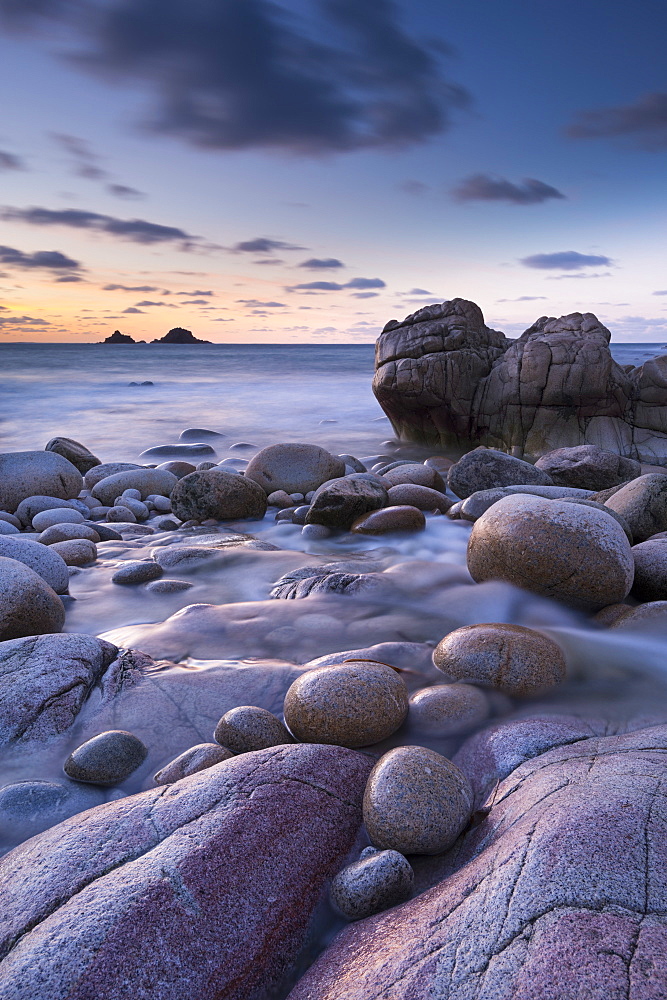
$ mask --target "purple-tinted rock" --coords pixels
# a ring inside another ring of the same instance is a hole
[[[571,722],[569,739],[561,738],[552,750],[545,729],[541,749],[492,787],[480,819],[442,862],[443,880],[407,903],[343,930],[292,991],[289,1000],[372,1000],[429,1000],[434,997],[461,1000],[569,1000],[576,998],[655,1000],[667,994],[667,802],[661,792],[666,776],[667,726],[658,726],[624,735],[586,738],[585,726]],[[495,730],[494,739],[512,753],[516,727]]]
[[[253,1000],[265,994],[295,957],[327,879],[339,868],[352,845],[360,825],[362,795],[371,762],[360,754],[339,747],[293,746],[254,752],[209,768],[173,784],[102,805],[62,823],[8,854],[0,863],[4,889],[0,974],[0,993],[21,1000],[63,997],[73,1000],[116,1000],[124,996],[137,1000]]]

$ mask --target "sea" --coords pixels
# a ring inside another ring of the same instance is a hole
[[[226,435],[217,448],[220,460],[240,453],[232,446],[245,443],[260,447],[282,441],[303,441],[318,444],[334,452],[366,456],[383,452],[383,442],[392,436],[390,424],[373,396],[371,386],[374,364],[373,344],[351,345],[131,345],[7,343],[0,345],[0,451],[41,449],[52,436],[66,436],[81,441],[103,461],[136,461],[144,450],[159,444],[175,443],[182,430],[200,426]],[[639,364],[667,350],[661,343],[611,344],[612,354],[620,364]]]

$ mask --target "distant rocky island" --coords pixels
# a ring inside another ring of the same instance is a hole
[[[176,344],[180,345],[189,344],[210,344],[211,342],[199,339],[194,336],[191,331],[178,327],[172,329],[163,337],[152,341],[149,343],[158,344]],[[147,343],[144,341],[135,341],[131,336],[123,334],[117,330],[102,342],[108,344],[124,344]]]

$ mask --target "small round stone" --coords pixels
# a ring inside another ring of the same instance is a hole
[[[50,526],[41,533],[38,540],[42,544],[47,545],[51,545],[57,542],[73,540],[74,539],[85,539],[97,543],[101,541],[100,533],[95,529],[85,524],[77,524],[65,523]]]
[[[350,920],[358,920],[387,909],[406,900],[410,896],[414,881],[414,873],[410,864],[402,854],[394,850],[377,851],[373,849],[373,853],[364,857],[343,869],[333,878],[330,894],[333,905],[343,916]]]
[[[354,521],[350,530],[354,533],[358,533],[374,535],[392,532],[410,532],[424,530],[426,521],[422,511],[412,506],[404,505],[386,507],[361,516]]]
[[[634,567],[630,545],[622,527],[603,511],[561,500],[518,494],[497,501],[474,524],[468,544],[467,557],[468,568],[475,581],[501,580],[537,594],[555,599],[584,611],[596,611],[609,604],[624,601],[633,583]]]
[[[564,680],[566,675],[566,662],[561,648],[551,639],[539,632],[523,626],[501,623],[491,623],[467,626],[454,630],[442,639],[434,651],[433,658],[435,666],[450,677],[489,685],[511,696],[522,697],[535,695]]]
[[[487,697],[481,689],[469,684],[458,683],[454,684],[441,684],[415,691],[409,699],[409,725],[419,732],[430,735],[449,736],[465,732],[480,724],[488,717],[490,709]]]
[[[231,751],[215,743],[202,743],[194,746],[185,751],[157,772],[154,777],[156,784],[161,785],[169,784],[217,764],[234,756]]]
[[[667,597],[667,538],[652,538],[640,543],[632,548],[632,552],[635,564],[635,574],[632,592],[632,596],[643,602],[650,601],[664,601]]]
[[[40,532],[54,525],[62,523],[80,523],[84,521],[84,515],[77,510],[70,507],[64,508],[65,507],[40,511],[32,518],[32,527],[36,530]]]
[[[149,583],[146,588],[149,591],[155,593],[172,593],[192,588],[193,583],[176,579],[162,578],[164,579],[155,580]]]
[[[111,730],[97,735],[79,746],[71,753],[64,765],[64,771],[69,777],[79,781],[106,786],[116,785],[122,782],[143,763],[147,755],[147,749],[140,739],[127,731]]]
[[[69,540],[57,542],[53,543],[49,546],[50,550],[58,554],[63,559],[67,566],[84,566],[94,562],[97,558],[97,548],[94,542],[87,539],[73,539]]]
[[[128,508],[124,506],[114,506],[108,511],[107,520],[113,523],[132,523],[136,521],[136,518],[133,512]]]
[[[311,669],[300,676],[287,691],[284,704],[284,713],[286,724],[297,739],[303,742],[330,744],[356,748],[380,742],[396,731],[405,719],[408,709],[408,691],[400,675],[389,666],[369,661],[350,661],[339,665]]]
[[[157,563],[151,560],[139,561],[132,560],[124,563],[112,576],[112,583],[127,585],[138,584],[154,580],[162,576],[164,571]]]
[[[255,706],[238,706],[225,713],[219,721],[215,729],[214,738],[219,744],[236,753],[244,753],[276,746],[293,743],[292,737],[283,723],[268,710]]]
[[[392,749],[377,762],[370,773],[363,800],[363,817],[371,843],[380,848],[394,850],[404,854],[439,854],[452,846],[469,821],[473,805],[473,793],[467,778],[454,763],[434,751],[419,746],[405,746]]]

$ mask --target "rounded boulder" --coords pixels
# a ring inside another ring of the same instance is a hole
[[[337,910],[349,920],[361,919],[384,910],[406,900],[410,896],[414,881],[414,873],[411,866],[405,857],[397,851],[378,851],[370,849],[358,861],[341,870],[332,881],[331,890],[331,900]]]
[[[519,494],[499,500],[474,523],[467,550],[468,569],[475,581],[501,580],[534,593],[560,601],[572,607],[587,611],[596,611],[607,605],[623,601],[631,589],[634,573],[634,566],[630,544],[621,526],[604,511],[559,500],[548,500],[537,496]]]
[[[204,520],[212,518],[219,520],[233,520],[247,518],[261,519],[266,512],[267,500],[265,491],[253,481],[243,476],[228,472],[217,467],[208,471],[191,473],[178,481],[171,494],[172,512],[184,522],[191,519]]]
[[[443,638],[434,651],[433,660],[436,667],[450,677],[486,684],[510,696],[524,697],[537,694],[564,680],[566,675],[566,663],[562,650],[553,640],[534,630],[523,626],[501,623],[469,625],[455,630]]]
[[[0,454],[0,509],[13,513],[24,499],[38,494],[62,499],[77,497],[83,486],[83,479],[79,470],[61,455],[51,451],[26,451]]]
[[[42,578],[56,594],[66,593],[69,583],[69,576],[66,563],[60,555],[50,546],[46,546],[35,540],[21,536],[2,536],[0,540],[0,556],[23,563]]]
[[[354,748],[371,745],[385,739],[398,729],[406,717],[408,709],[408,691],[400,675],[389,666],[369,661],[352,661],[334,666],[315,668],[304,673],[288,689],[284,704],[285,723],[300,742],[331,744]]]
[[[160,494],[166,496],[170,496],[174,487],[178,481],[176,476],[163,469],[141,469],[129,470],[108,476],[95,484],[92,488],[92,496],[103,505],[112,506],[117,498],[127,489],[135,489],[139,491],[143,500],[152,494]]]
[[[245,476],[259,485],[267,495],[282,489],[288,494],[297,493],[305,494],[316,489],[329,480],[345,476],[345,462],[317,445],[297,443],[282,443],[269,446],[259,451],[250,461],[245,471]]]
[[[466,732],[483,722],[489,716],[490,706],[487,697],[481,689],[470,684],[458,683],[454,684],[439,684],[416,691],[410,696],[408,721],[411,727],[418,732],[439,737],[451,736]]]
[[[216,726],[214,738],[218,744],[238,754],[293,743],[293,738],[283,723],[269,711],[257,706],[237,706],[224,714]]]
[[[102,733],[88,740],[73,751],[64,764],[64,771],[71,778],[78,781],[105,786],[110,786],[121,783],[142,764],[147,755],[147,748],[140,739],[131,733],[123,730],[111,730]]]
[[[65,621],[65,611],[61,600],[44,579],[28,566],[14,559],[0,556],[0,641],[44,634],[60,632]]]
[[[353,475],[325,483],[315,493],[306,517],[306,524],[322,525],[328,527],[338,527],[348,529],[356,519],[370,512],[384,507],[387,503],[387,489],[378,483],[359,478]]]
[[[397,851],[403,854],[439,854],[452,846],[469,821],[473,805],[473,794],[468,779],[454,763],[433,750],[417,746],[405,746],[392,749],[375,764],[368,779],[363,802],[363,817],[371,841],[376,847]]]

